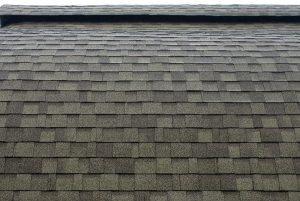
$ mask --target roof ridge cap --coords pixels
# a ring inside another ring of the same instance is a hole
[[[284,21],[300,22],[300,5],[293,6],[291,5],[246,5],[237,4],[229,5],[218,5],[192,4],[174,5],[170,4],[160,5],[88,5],[84,6],[78,5],[74,5],[58,6],[54,5],[50,6],[40,5],[13,5],[5,4],[0,9],[1,22],[2,26],[13,21],[35,21],[39,20],[50,21],[97,21],[97,15],[101,22],[108,20],[109,22],[108,16],[116,20],[121,21],[127,20],[132,21],[138,20],[144,22],[141,20],[150,21],[170,21],[174,22],[191,21],[212,21],[217,22],[232,21],[252,21],[259,22],[263,21],[280,20],[284,19]]]

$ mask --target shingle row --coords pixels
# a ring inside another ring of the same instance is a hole
[[[148,102],[141,100],[137,102],[58,102],[31,102],[27,101],[23,102],[19,101],[6,101],[0,102],[0,114],[50,114],[93,114],[97,115],[102,114],[136,114],[134,115],[141,114],[145,115],[155,114],[159,115],[168,114],[176,114],[180,115],[185,114],[190,114],[217,115],[215,114],[223,115],[233,120],[239,115],[291,115],[300,113],[300,104],[296,102],[294,103],[281,102],[263,103],[249,103],[245,102],[227,103],[221,103],[211,102],[207,103],[185,102],[186,101],[178,102]]]
[[[108,81],[110,82],[103,81],[99,82],[81,81],[36,81],[6,80],[4,81],[0,81],[0,90],[21,90],[51,91],[86,91],[101,92],[110,91],[121,92],[144,91],[147,93],[161,91],[181,91],[202,93],[217,92],[221,92],[229,94],[245,94],[245,92],[255,93],[256,91],[269,93],[277,94],[281,97],[284,89],[286,93],[295,93],[299,92],[300,83],[296,82],[248,82],[210,82],[188,81],[189,82],[181,81],[120,81],[116,82]]]
[[[47,24],[50,28],[51,23],[45,24],[45,26],[41,23],[32,24],[26,23],[12,26],[1,34],[0,39],[6,41],[2,46],[11,45],[14,50],[17,45],[22,46],[26,45],[24,50],[45,50],[38,55],[51,55],[59,52],[61,56],[76,50],[81,49],[82,51],[87,50],[85,56],[97,56],[95,53],[96,47],[107,47],[104,49],[98,48],[102,53],[108,52],[113,49],[117,52],[116,46],[126,47],[129,53],[142,49],[140,54],[136,53],[135,56],[144,56],[144,51],[154,50],[167,51],[165,52],[176,51],[190,51],[201,50],[197,48],[211,48],[215,51],[213,55],[218,56],[220,52],[227,50],[236,53],[239,49],[238,45],[246,46],[243,52],[239,52],[239,57],[244,52],[250,51],[256,53],[268,51],[274,54],[265,53],[264,56],[269,57],[281,51],[283,47],[289,47],[288,51],[297,51],[296,46],[300,39],[295,35],[288,34],[291,30],[297,33],[297,23],[288,25],[281,23],[281,28],[271,23],[246,25],[240,24],[233,26],[237,30],[230,30],[224,31],[221,35],[212,31],[220,29],[226,30],[231,25],[227,24],[219,24],[203,23],[201,29],[206,30],[210,28],[212,32],[197,31],[198,25],[193,23],[180,24],[160,23],[147,23],[143,25],[143,29],[138,30],[139,24],[121,23],[110,23],[110,25],[105,23],[86,23],[86,29],[94,28],[95,32],[89,36],[81,30],[74,34],[74,29],[83,27],[83,24],[70,23],[70,27],[75,26],[68,32],[62,28],[69,23],[56,23],[52,30],[47,29]],[[248,28],[262,28],[260,33],[263,37],[250,32],[244,32]],[[25,32],[21,34],[25,37],[18,37],[19,29],[24,27],[26,29],[31,28],[31,32]],[[19,49],[13,54],[20,55],[30,55],[31,52],[24,53],[23,49]],[[282,35],[269,35],[275,28],[280,29]],[[112,25],[119,25],[120,29],[113,29],[116,31],[109,36],[105,35],[113,30]],[[36,29],[32,29],[39,26],[43,29],[43,33]],[[124,56],[121,54],[127,55],[125,51],[113,56]],[[173,31],[179,27],[185,28],[188,30],[181,30]],[[221,47],[218,53],[216,47]],[[127,26],[128,30],[121,29]],[[53,49],[60,45],[59,49]],[[279,47],[271,49],[271,46]],[[35,43],[30,42],[35,39]],[[33,49],[34,45],[38,49]],[[151,55],[155,57],[161,55]],[[5,51],[9,52],[10,48]],[[101,27],[102,31],[98,31]],[[61,35],[65,36],[62,39]],[[49,49],[44,47],[49,46]],[[75,48],[72,51],[71,47]],[[242,33],[246,35],[239,35]],[[136,49],[129,47],[136,47]]]
[[[271,42],[260,41],[262,45],[248,45],[248,43],[259,42],[254,37],[250,36],[253,40],[238,42],[232,44],[224,42],[218,45],[198,41],[198,44],[191,42],[186,42],[186,45],[175,44],[177,42],[173,42],[162,44],[150,44],[148,45],[143,41],[136,45],[128,44],[117,44],[117,40],[113,45],[98,43],[93,44],[89,44],[85,41],[81,41],[83,44],[75,44],[77,41],[72,41],[68,43],[60,42],[49,44],[45,44],[44,41],[40,43],[35,42],[34,44],[22,41],[18,41],[13,38],[9,41],[2,45],[0,49],[6,51],[1,54],[6,58],[9,58],[4,62],[8,63],[14,61],[27,62],[31,56],[34,62],[36,57],[40,57],[42,62],[49,62],[49,58],[53,57],[57,61],[63,61],[62,57],[66,57],[66,61],[70,61],[72,63],[79,63],[79,57],[95,58],[93,60],[86,59],[85,63],[94,63],[97,61],[104,61],[108,63],[109,60],[98,60],[101,58],[105,58],[107,56],[124,59],[124,61],[132,60],[130,57],[137,58],[148,58],[146,59],[155,58],[166,57],[170,55],[171,58],[176,58],[172,61],[180,63],[182,62],[181,58],[185,58],[187,60],[193,57],[202,57],[207,56],[208,60],[212,58],[220,58],[219,63],[230,56],[230,50],[233,52],[231,56],[234,58],[237,63],[247,63],[242,61],[242,56],[248,59],[249,63],[254,63],[259,64],[260,60],[264,64],[279,62],[277,63],[284,63],[288,62],[295,63],[299,58],[297,46],[295,42],[286,41],[287,44],[283,45],[277,45]],[[8,52],[9,49],[19,51],[20,54]],[[237,51],[242,50],[237,46],[242,46],[247,54]],[[6,39],[16,32],[14,32],[7,34]],[[116,60],[111,60],[111,63],[121,63]],[[298,37],[291,38],[289,40],[298,40]],[[169,38],[178,37],[170,34]],[[19,56],[19,60],[11,56]],[[69,58],[77,58],[76,62]],[[134,44],[137,41],[128,40]],[[37,51],[41,51],[41,54],[37,55]],[[144,60],[148,62],[140,62],[143,63],[149,63],[149,60]],[[28,52],[21,52],[23,50],[27,50]],[[37,38],[32,38],[32,40],[37,40]],[[277,51],[274,51],[274,47],[276,47]],[[228,34],[233,34],[232,32],[228,32]],[[55,41],[60,39],[54,38]],[[96,56],[100,56],[96,60]],[[211,61],[207,63],[213,64]],[[139,51],[139,54],[134,51]],[[206,58],[202,61],[207,61]],[[72,51],[75,53],[71,55]],[[271,56],[277,56],[277,58]],[[129,59],[124,58],[129,57]],[[189,36],[193,37],[194,35]]]
[[[3,142],[146,142],[151,143],[184,142],[200,142],[204,143],[215,142],[241,142],[248,143],[271,142],[300,142],[300,128],[282,128],[284,129],[274,128],[262,128],[258,129],[238,128],[207,129],[189,128],[0,128],[0,141]]]
[[[219,51],[215,50],[202,50],[198,47],[206,46],[208,44],[200,40],[195,40],[195,43],[201,44],[202,46],[198,46],[197,50],[180,50],[176,49],[170,50],[165,49],[161,50],[156,50],[154,53],[153,47],[149,47],[149,45],[158,45],[154,42],[146,45],[144,49],[136,45],[135,44],[135,49],[127,50],[128,51],[120,50],[110,50],[108,44],[104,49],[96,50],[90,49],[90,43],[94,43],[99,45],[104,44],[99,41],[90,40],[86,47],[88,49],[79,49],[75,47],[74,49],[63,49],[57,50],[53,49],[51,50],[39,48],[34,49],[30,49],[23,44],[18,43],[18,46],[24,46],[24,49],[17,49],[17,46],[14,41],[6,43],[15,46],[14,49],[5,49],[4,46],[0,49],[1,51],[0,55],[7,56],[18,55],[18,61],[26,61],[29,57],[36,56],[52,56],[55,61],[55,57],[64,57],[65,61],[74,62],[71,58],[86,57],[93,57],[98,56],[98,58],[107,58],[108,61],[110,57],[126,57],[127,60],[137,61],[137,58],[142,57],[188,57],[193,57],[197,56],[202,57],[204,56],[209,57],[226,57],[231,56],[235,57],[244,56],[252,56],[255,58],[269,57],[275,55],[282,59],[286,57],[290,58],[299,57],[299,51],[295,50],[291,51],[277,50],[261,50],[258,46],[256,51],[252,49],[248,50],[247,46],[245,46],[245,51],[229,50],[231,49],[224,50],[220,49]],[[73,44],[78,42],[77,40],[69,41],[61,41],[61,45],[69,44]],[[228,40],[222,44],[234,47],[233,46],[236,42],[229,43]],[[127,43],[142,43],[145,41],[131,41]],[[112,41],[113,44],[120,43],[124,43],[124,41]],[[255,37],[251,40],[246,40],[242,42],[255,41]],[[164,47],[168,44],[161,45],[160,43],[159,47]],[[188,41],[187,44],[194,43],[193,41]],[[120,45],[121,48],[124,48],[124,45]],[[124,37],[124,40],[129,38]]]
[[[188,80],[192,79],[205,80],[209,80],[220,81],[215,78],[214,71],[217,76],[220,73],[229,73],[236,72],[236,79],[253,79],[253,81],[260,80],[258,79],[269,81],[280,79],[282,79],[282,73],[285,73],[289,80],[295,80],[297,73],[294,76],[293,72],[299,71],[299,66],[296,64],[280,64],[276,63],[268,64],[251,63],[243,64],[234,64],[230,63],[218,64],[185,64],[183,63],[170,65],[157,63],[155,64],[107,64],[103,65],[97,64],[68,63],[36,63],[34,64],[30,62],[16,62],[12,63],[0,63],[0,69],[4,70],[4,74],[10,71],[10,78],[18,77],[19,75],[16,75],[16,71],[20,71],[20,76],[25,76],[23,71],[31,71],[36,72],[38,76],[42,76],[43,79],[52,80],[50,79],[59,80],[65,80],[81,73],[85,73],[82,80],[85,80],[89,77],[87,73],[90,73],[90,79],[103,79],[97,75],[103,72],[112,73],[127,72],[131,72],[139,77],[139,79],[144,79],[145,73],[157,72],[166,73],[166,76],[170,76],[167,73],[171,72],[184,71]],[[246,74],[244,78],[242,76],[243,71]],[[66,71],[73,72],[67,75]],[[191,75],[192,72],[196,78]],[[55,78],[53,75],[54,72]]]
[[[127,83],[133,83],[137,82],[143,84],[146,82],[150,84],[155,81],[164,81],[168,83],[172,81],[176,84],[187,82],[186,84],[197,82],[205,87],[205,84],[217,84],[221,83],[228,84],[239,84],[235,82],[248,83],[252,83],[254,86],[265,85],[269,82],[269,85],[284,84],[288,85],[287,81],[290,82],[297,82],[300,76],[300,74],[296,72],[282,72],[274,67],[268,71],[262,72],[256,72],[253,70],[261,71],[261,68],[252,70],[253,71],[244,69],[244,71],[234,72],[234,66],[223,67],[219,69],[213,66],[204,68],[199,67],[193,71],[190,69],[187,70],[180,65],[176,71],[176,66],[169,66],[169,68],[164,67],[164,70],[160,71],[159,67],[146,66],[146,69],[141,67],[140,71],[133,71],[131,66],[124,65],[119,67],[119,72],[112,71],[112,69],[103,69],[104,67],[100,65],[98,71],[88,71],[85,69],[81,69],[81,71],[66,71],[73,67],[66,65],[64,71],[57,72],[55,68],[44,70],[32,67],[27,64],[19,64],[10,68],[10,65],[2,65],[1,81],[1,85],[5,86],[10,83],[31,83],[39,84],[38,81],[44,83],[67,84],[80,84],[80,80],[91,85],[100,84],[96,82],[111,84],[113,83],[117,84],[121,82]],[[21,69],[16,69],[17,66]],[[221,71],[226,69],[226,72]]]
[[[111,62],[106,62],[102,61],[97,57],[92,58],[86,57],[82,63],[85,64],[106,65],[107,64],[121,64],[126,65],[126,64],[130,65],[134,64],[138,65],[139,64],[150,64],[154,65],[157,64],[164,65],[181,64],[185,63],[186,64],[198,64],[202,65],[213,64],[226,64],[230,62],[236,65],[242,64],[246,65],[249,63],[253,65],[272,64],[276,63],[278,64],[293,65],[297,65],[300,61],[300,57],[286,58],[270,59],[260,58],[256,59],[251,57],[247,59],[242,57],[233,59],[234,58],[226,59],[223,57],[218,57],[218,59],[207,59],[207,56],[203,59],[199,58],[197,61],[196,56],[194,59],[190,58],[186,59],[174,59],[170,61],[167,57],[163,59],[153,57],[151,58],[140,58],[135,62],[123,62],[122,57],[113,59],[110,57]],[[65,63],[76,64],[80,63],[79,59],[72,62],[65,62],[63,58],[57,57],[53,59],[49,58],[45,59],[45,58],[38,59],[34,62],[31,61],[34,59],[20,60],[16,60],[14,56],[10,58],[6,58],[0,59],[0,62],[4,64],[8,63],[26,63],[39,64],[44,63],[45,65],[50,64],[50,66],[55,64],[60,65]],[[2,57],[7,57],[6,55]]]
[[[279,175],[294,174],[300,176],[300,158],[141,158],[143,157],[135,158],[79,158],[53,158],[53,155],[47,155],[51,158],[31,158],[9,157],[0,159],[0,173],[17,173],[36,174],[47,173],[52,174],[56,173],[61,174],[80,174],[108,173],[127,174],[193,174],[194,176],[199,175],[225,175],[229,174],[242,175],[272,175],[274,176]]]
[[[47,25],[50,27],[51,23],[47,24],[38,23],[34,24],[25,23],[11,26],[11,30],[6,30],[0,37],[1,40],[6,39],[3,48],[7,45],[12,45],[13,50],[17,46],[25,46],[25,50],[45,50],[38,55],[51,55],[54,53],[60,53],[60,55],[64,55],[73,51],[87,50],[85,56],[98,56],[95,53],[96,47],[107,47],[104,49],[98,48],[102,53],[112,51],[121,51],[115,47],[119,45],[122,49],[126,47],[129,53],[142,49],[140,54],[137,53],[133,56],[144,56],[144,52],[151,50],[158,50],[167,52],[174,51],[194,51],[203,48],[212,48],[206,50],[215,51],[213,56],[219,56],[221,51],[233,51],[233,53],[237,53],[237,50],[242,50],[236,45],[241,45],[245,46],[244,52],[239,52],[239,56],[244,55],[241,53],[249,51],[254,53],[258,53],[268,51],[274,54],[269,53],[263,54],[263,56],[270,57],[286,48],[290,51],[297,51],[296,46],[300,39],[295,35],[288,34],[291,30],[297,33],[297,23],[287,25],[282,23],[280,28],[272,23],[260,24],[254,24],[246,26],[242,24],[231,26],[237,30],[230,30],[224,31],[221,35],[212,31],[220,29],[226,30],[231,25],[227,24],[221,24],[202,23],[203,30],[211,29],[210,33],[203,31],[197,31],[198,25],[193,23],[179,24],[159,23],[147,23],[143,25],[143,29],[138,30],[139,24],[121,23],[110,23],[110,25],[119,25],[120,29],[113,29],[116,31],[108,36],[107,33],[111,32],[112,27],[105,23],[100,23],[96,24],[90,23],[85,24],[87,29],[93,28],[97,31],[92,35],[87,36],[83,31],[77,31],[75,36],[74,29],[83,27],[83,24],[70,23],[70,27],[74,25],[73,29],[68,32],[62,29],[69,24],[61,22],[57,24],[52,30],[46,29]],[[244,32],[248,28],[261,28],[260,36],[250,32]],[[18,37],[18,29],[25,27],[27,30],[30,26],[32,31],[23,33],[23,37]],[[25,52],[20,49],[15,53],[11,53],[18,55],[31,55],[31,52]],[[282,35],[269,35],[275,28],[280,29]],[[114,56],[127,56],[126,51],[119,54],[114,54]],[[36,29],[32,29],[40,26],[43,30],[43,34]],[[188,30],[182,30],[174,31],[178,27],[185,28]],[[127,25],[128,30],[121,30]],[[217,47],[221,47],[219,53]],[[151,55],[154,56],[165,56],[163,55]],[[35,43],[30,42],[35,39]],[[34,45],[38,49],[33,49]],[[269,48],[275,46],[279,48]],[[5,51],[10,52],[10,48]],[[230,53],[225,52],[225,56]],[[60,37],[63,33],[64,37]],[[70,56],[76,56],[76,52],[75,54]],[[44,47],[49,46],[49,49]],[[71,47],[75,48],[72,51]],[[244,35],[239,34],[244,33]]]
[[[241,102],[250,103],[259,103],[264,102],[268,103],[281,102],[299,102],[300,98],[300,92],[293,91],[275,92],[265,92],[261,91],[245,92],[220,92],[216,91],[212,92],[186,91],[116,91],[113,90],[109,91],[76,91],[72,90],[66,91],[32,91],[28,89],[27,91],[13,90],[2,90],[0,94],[0,101],[29,101],[38,102],[36,101],[45,102],[43,101],[52,102],[101,102],[99,103],[108,102],[147,102],[151,101],[158,102],[187,102],[206,103],[210,102],[227,103],[243,103]]]
[[[105,64],[109,63],[114,64],[133,64],[131,63],[140,64],[154,64],[158,63],[163,64],[183,63],[188,64],[224,64],[228,63],[239,64],[245,64],[249,63],[256,64],[270,64],[274,63],[283,64],[298,64],[300,61],[300,57],[265,57],[231,56],[218,56],[220,57],[212,56],[181,57],[177,56],[176,57],[166,56],[165,57],[161,56],[145,57],[141,56],[137,57],[132,56],[128,57],[127,56],[123,57],[118,56],[106,57],[102,58],[98,56],[90,56],[86,57],[82,56],[64,57],[48,56],[39,56],[33,59],[31,56],[3,56],[0,58],[0,62],[5,63],[23,62],[42,63],[77,63],[81,62],[84,64]],[[100,46],[99,49],[106,48]]]
[[[156,128],[154,127],[163,128],[300,128],[300,122],[299,115],[253,115],[255,116],[247,115],[148,115],[150,114],[144,115],[120,115],[115,114],[101,115],[91,115],[87,114],[75,115],[46,115],[42,114],[36,115],[31,115],[11,114],[9,115],[0,115],[0,127],[26,127],[39,128],[43,127],[56,128],[54,127],[69,128],[75,127],[90,128],[94,127],[97,128],[125,128],[129,128],[133,127],[140,128]]]
[[[72,191],[0,191],[0,198],[4,200],[11,201],[15,200],[22,201],[33,201],[37,200],[42,201],[53,201],[51,200],[60,201],[96,201],[100,200],[111,201],[134,201],[138,200],[151,201],[180,201],[184,200],[189,201],[241,201],[239,200],[248,201],[298,201],[300,194],[299,192],[288,192],[280,191],[282,192],[254,191],[123,191],[96,191],[98,190],[91,191],[76,190]]]
[[[110,174],[94,174],[90,175],[82,174],[56,174],[55,176],[51,174],[0,174],[0,190],[68,190],[126,190],[130,191],[137,190],[161,191],[182,190],[188,191],[211,190],[228,190],[230,191],[235,190],[248,191],[252,190],[271,191],[297,191],[300,189],[300,185],[298,185],[299,176],[293,175],[219,175],[191,175],[193,174],[183,175],[145,174],[126,175]]]
[[[182,157],[187,158],[191,157],[200,158],[229,157],[236,158],[242,157],[247,158],[254,158],[295,157],[300,157],[300,143],[123,143],[112,143],[96,142],[92,143],[80,142],[75,142],[69,143],[65,142],[49,143],[26,142],[12,143],[1,142],[0,145],[1,152],[0,153],[2,157],[84,157],[115,157],[117,158],[128,157]]]

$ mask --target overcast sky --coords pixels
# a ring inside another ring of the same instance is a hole
[[[7,4],[12,4],[35,5],[87,5],[120,4],[281,4],[300,5],[300,0],[0,0],[0,5]]]

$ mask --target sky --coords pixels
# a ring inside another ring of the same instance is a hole
[[[7,4],[33,5],[98,5],[119,4],[155,4],[270,4],[293,5],[300,5],[300,0],[0,0],[0,5]]]

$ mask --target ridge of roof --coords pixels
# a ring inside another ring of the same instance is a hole
[[[236,4],[232,5],[207,5],[201,4],[195,5],[187,4],[185,5],[99,5],[77,6],[74,5],[70,6],[54,6],[20,5],[3,5],[0,9],[0,15],[131,15],[185,15],[190,16],[190,15],[213,16],[300,16],[300,5],[240,5]]]
[[[130,21],[131,22],[140,21],[144,22],[149,21],[158,21],[179,22],[186,21],[191,22],[195,21],[232,22],[254,22],[267,22],[271,21],[274,22],[279,21],[290,22],[300,22],[300,5],[215,5],[191,5],[187,4],[185,5],[109,5],[69,6],[38,6],[34,5],[30,6],[26,5],[4,5],[0,8],[1,26],[16,22],[33,21],[77,21],[81,22],[85,21],[92,22]]]

